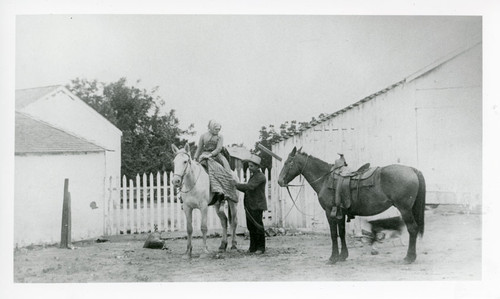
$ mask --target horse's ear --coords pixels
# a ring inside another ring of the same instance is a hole
[[[190,147],[188,143],[186,143],[184,147],[185,150],[188,155],[190,156]]]
[[[174,154],[178,154],[176,153],[180,150],[173,144],[172,143],[171,147]]]
[[[299,154],[301,152],[302,148],[301,146],[298,150]]]
[[[296,153],[297,149],[295,146],[290,154],[292,156],[294,156]]]

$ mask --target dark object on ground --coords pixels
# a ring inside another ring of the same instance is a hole
[[[386,240],[393,238],[399,238],[399,242],[403,245],[405,245],[401,238],[402,231],[405,225],[401,217],[398,216],[389,218],[373,220],[368,222],[372,228],[370,232],[363,230],[363,234],[367,236],[370,239],[370,243],[372,247],[371,252],[372,255],[376,255],[379,253],[375,245],[376,243],[380,243]]]
[[[380,240],[384,238],[385,237],[380,235],[380,234],[384,234],[384,231],[394,231],[395,233],[399,233],[399,236],[400,235],[405,224],[404,223],[401,217],[397,216],[398,217],[393,217],[389,218],[373,220],[371,221],[367,221],[370,223],[371,227],[371,231],[376,240]]]
[[[160,233],[156,231],[157,232],[150,233],[144,244],[143,248],[156,249],[167,249],[166,244],[164,240],[161,240],[161,235]]]
[[[97,238],[96,243],[100,243],[109,242],[109,240],[107,239],[98,239]]]

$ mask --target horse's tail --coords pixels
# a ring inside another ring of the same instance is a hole
[[[418,233],[423,237],[424,229],[425,200],[426,194],[426,185],[424,177],[421,171],[417,170],[418,169],[412,168],[418,177],[419,187],[416,199],[414,204],[412,208],[412,212],[416,222],[418,226]]]

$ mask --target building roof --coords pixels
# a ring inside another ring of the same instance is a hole
[[[323,117],[319,119],[314,120],[301,127],[299,131],[294,133],[286,133],[280,137],[278,141],[272,142],[272,144],[275,144],[299,134],[300,134],[304,131],[314,127],[328,120],[346,112],[356,107],[377,97],[382,94],[386,93],[391,90],[401,85],[414,80],[437,68],[447,62],[481,44],[482,44],[482,41],[474,41],[474,42],[456,50],[428,65],[414,73],[401,80],[358,101],[342,109],[330,114],[328,114]]]
[[[70,134],[69,133],[38,120],[36,120],[25,114],[16,112],[15,119],[15,154],[42,153],[70,153],[93,152],[103,152],[105,149],[88,141]]]
[[[21,109],[38,100],[44,96],[49,94],[62,86],[60,85],[51,85],[53,86],[37,87],[38,88],[20,89],[16,90],[16,94],[15,109],[17,110]]]
[[[241,146],[234,146],[230,147],[227,147],[229,153],[231,157],[238,158],[236,159],[243,160],[249,158],[251,154],[249,150],[245,147]]]
[[[53,85],[49,86],[24,89],[16,89],[16,96],[15,111],[20,111],[22,112],[25,107],[33,103],[46,97],[62,93],[68,96],[74,100],[77,100],[82,103],[89,109],[93,111],[97,115],[106,121],[113,126],[115,130],[122,134],[121,130],[117,128],[115,124],[114,124],[98,112],[86,102],[82,100],[71,91],[62,85]]]

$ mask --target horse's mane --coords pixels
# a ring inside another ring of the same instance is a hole
[[[312,159],[326,163],[330,165],[333,165],[329,163],[330,162],[324,161],[316,157],[314,157],[314,156],[302,151],[297,151],[297,154],[300,154],[305,155],[305,156],[310,158],[311,159]]]

